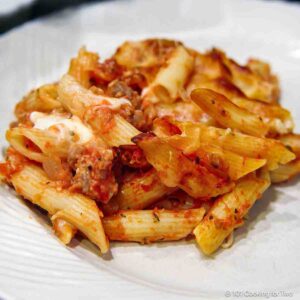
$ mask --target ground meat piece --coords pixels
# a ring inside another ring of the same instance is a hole
[[[96,69],[92,70],[90,76],[90,80],[92,85],[95,85],[102,88],[104,87],[110,82],[118,78],[122,75],[124,71],[124,67],[120,66],[116,61],[115,59],[108,59],[103,62],[104,63],[99,63]]]
[[[123,145],[119,147],[118,151],[118,155],[120,160],[122,164],[133,168],[148,168],[151,166],[150,165],[146,159],[143,152],[138,146],[134,145]]]
[[[68,161],[74,171],[74,175],[72,182],[71,190],[78,190],[97,201],[107,203],[117,191],[118,187],[114,174],[112,170],[115,153],[112,149],[108,148],[98,141],[92,141],[83,145],[75,145],[71,147],[68,157]]]
[[[143,102],[141,109],[141,110],[143,113],[143,128],[141,125],[141,131],[145,132],[150,131],[152,130],[153,124],[154,119],[158,117],[158,113],[156,107],[153,103],[147,102],[149,103]]]
[[[138,93],[131,88],[124,82],[119,80],[114,80],[116,81],[112,81],[108,86],[107,91],[107,95],[113,97],[118,98],[122,97],[126,98],[131,101],[133,106],[135,106],[139,105],[140,101],[141,101]]]
[[[129,86],[130,88],[139,93],[139,95],[140,95],[143,89],[148,85],[146,77],[138,70],[131,70],[130,72],[126,72],[122,77],[121,80]]]
[[[152,119],[150,120],[146,114],[144,110],[140,109],[136,109],[133,113],[128,120],[131,124],[141,131],[144,132],[146,132],[152,129]]]
[[[138,129],[142,131],[145,131],[149,129],[149,125],[142,109],[141,110],[142,102],[141,96],[124,82],[119,80],[115,80],[108,85],[107,91],[107,95],[113,97],[117,98],[122,97],[126,98],[130,101],[132,105],[125,110],[121,111],[120,114],[129,122]]]

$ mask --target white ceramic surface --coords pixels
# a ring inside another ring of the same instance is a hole
[[[154,299],[159,296],[165,299],[205,298],[222,298],[226,291],[277,292],[280,300],[280,291],[294,292],[294,299],[300,298],[300,224],[299,179],[288,184],[270,189],[251,211],[246,225],[237,231],[235,245],[229,250],[219,251],[214,258],[206,258],[198,250],[194,242],[185,242],[143,246],[135,244],[112,244],[111,256],[103,258],[99,256],[96,248],[86,241],[75,241],[71,247],[64,247],[53,234],[47,220],[29,204],[21,200],[8,188],[0,186],[0,299]],[[98,51],[102,57],[109,55],[118,44],[127,39],[136,39],[149,36],[161,36],[179,39],[201,51],[214,46],[223,48],[230,55],[242,61],[252,55],[269,61],[280,77],[282,85],[282,104],[291,110],[300,132],[300,6],[280,2],[242,1],[212,1],[172,0],[132,1],[102,3],[69,10],[21,27],[0,38],[0,142],[3,148],[6,144],[4,137],[6,128],[13,117],[12,111],[15,104],[29,89],[43,83],[55,80],[67,69],[69,59],[81,45],[86,45],[88,49]]]

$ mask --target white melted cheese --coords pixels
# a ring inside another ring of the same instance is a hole
[[[141,96],[144,97],[149,91],[149,87],[145,87],[145,89],[144,87],[141,93]]]
[[[292,131],[294,127],[294,125],[292,121],[291,120],[287,120],[283,121],[278,118],[272,119],[268,118],[264,117],[266,118],[263,118],[264,123],[271,125],[271,127],[275,129],[278,133],[282,134],[286,134]]]
[[[131,102],[128,100],[124,98],[116,98],[99,95],[97,95],[100,101],[98,102],[102,101],[103,105],[106,106],[107,106],[113,110],[121,109],[119,108],[123,105],[127,105],[131,106]]]
[[[39,112],[32,112],[30,115],[30,121],[34,124],[34,128],[42,130],[51,130],[58,134],[60,139],[76,142],[81,144],[89,141],[93,138],[93,134],[91,130],[86,126],[82,122],[78,117],[74,116],[69,118],[65,115],[61,114],[47,114]]]

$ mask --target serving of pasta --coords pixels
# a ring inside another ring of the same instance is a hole
[[[16,121],[12,123],[6,134],[9,145],[4,162],[0,163],[0,178],[2,182],[12,186],[19,195],[46,211],[51,219],[54,232],[63,244],[69,244],[77,233],[84,235],[104,253],[109,252],[109,241],[138,242],[144,244],[155,242],[172,241],[193,237],[204,254],[209,255],[221,247],[228,248],[233,244],[233,231],[242,225],[249,210],[271,184],[284,182],[300,173],[300,135],[293,133],[294,124],[291,113],[279,105],[280,91],[279,82],[267,63],[257,59],[249,59],[246,65],[240,65],[217,48],[201,53],[177,41],[162,39],[150,39],[123,43],[111,57],[101,62],[97,54],[81,48],[77,56],[71,60],[69,70],[56,82],[44,85],[28,93],[15,107]]]

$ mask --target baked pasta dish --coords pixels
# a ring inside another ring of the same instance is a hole
[[[109,241],[139,242],[143,244],[184,239],[193,237],[204,254],[210,255],[220,247],[229,247],[233,243],[233,231],[242,225],[248,211],[272,183],[281,183],[300,173],[300,135],[293,133],[294,124],[291,113],[279,105],[280,91],[278,79],[267,63],[257,59],[249,59],[246,65],[241,65],[226,55],[222,50],[214,48],[206,52],[198,52],[177,41],[162,39],[148,39],[123,43],[109,59],[100,60],[98,54],[80,48],[77,57],[71,59],[69,69],[57,82],[46,84],[28,93],[15,107],[16,120],[5,133],[9,144],[4,161],[0,165],[0,177],[2,182],[14,188],[16,193],[46,211],[52,223],[54,232],[63,244],[68,244],[77,233],[84,235],[105,254],[109,249]]]

